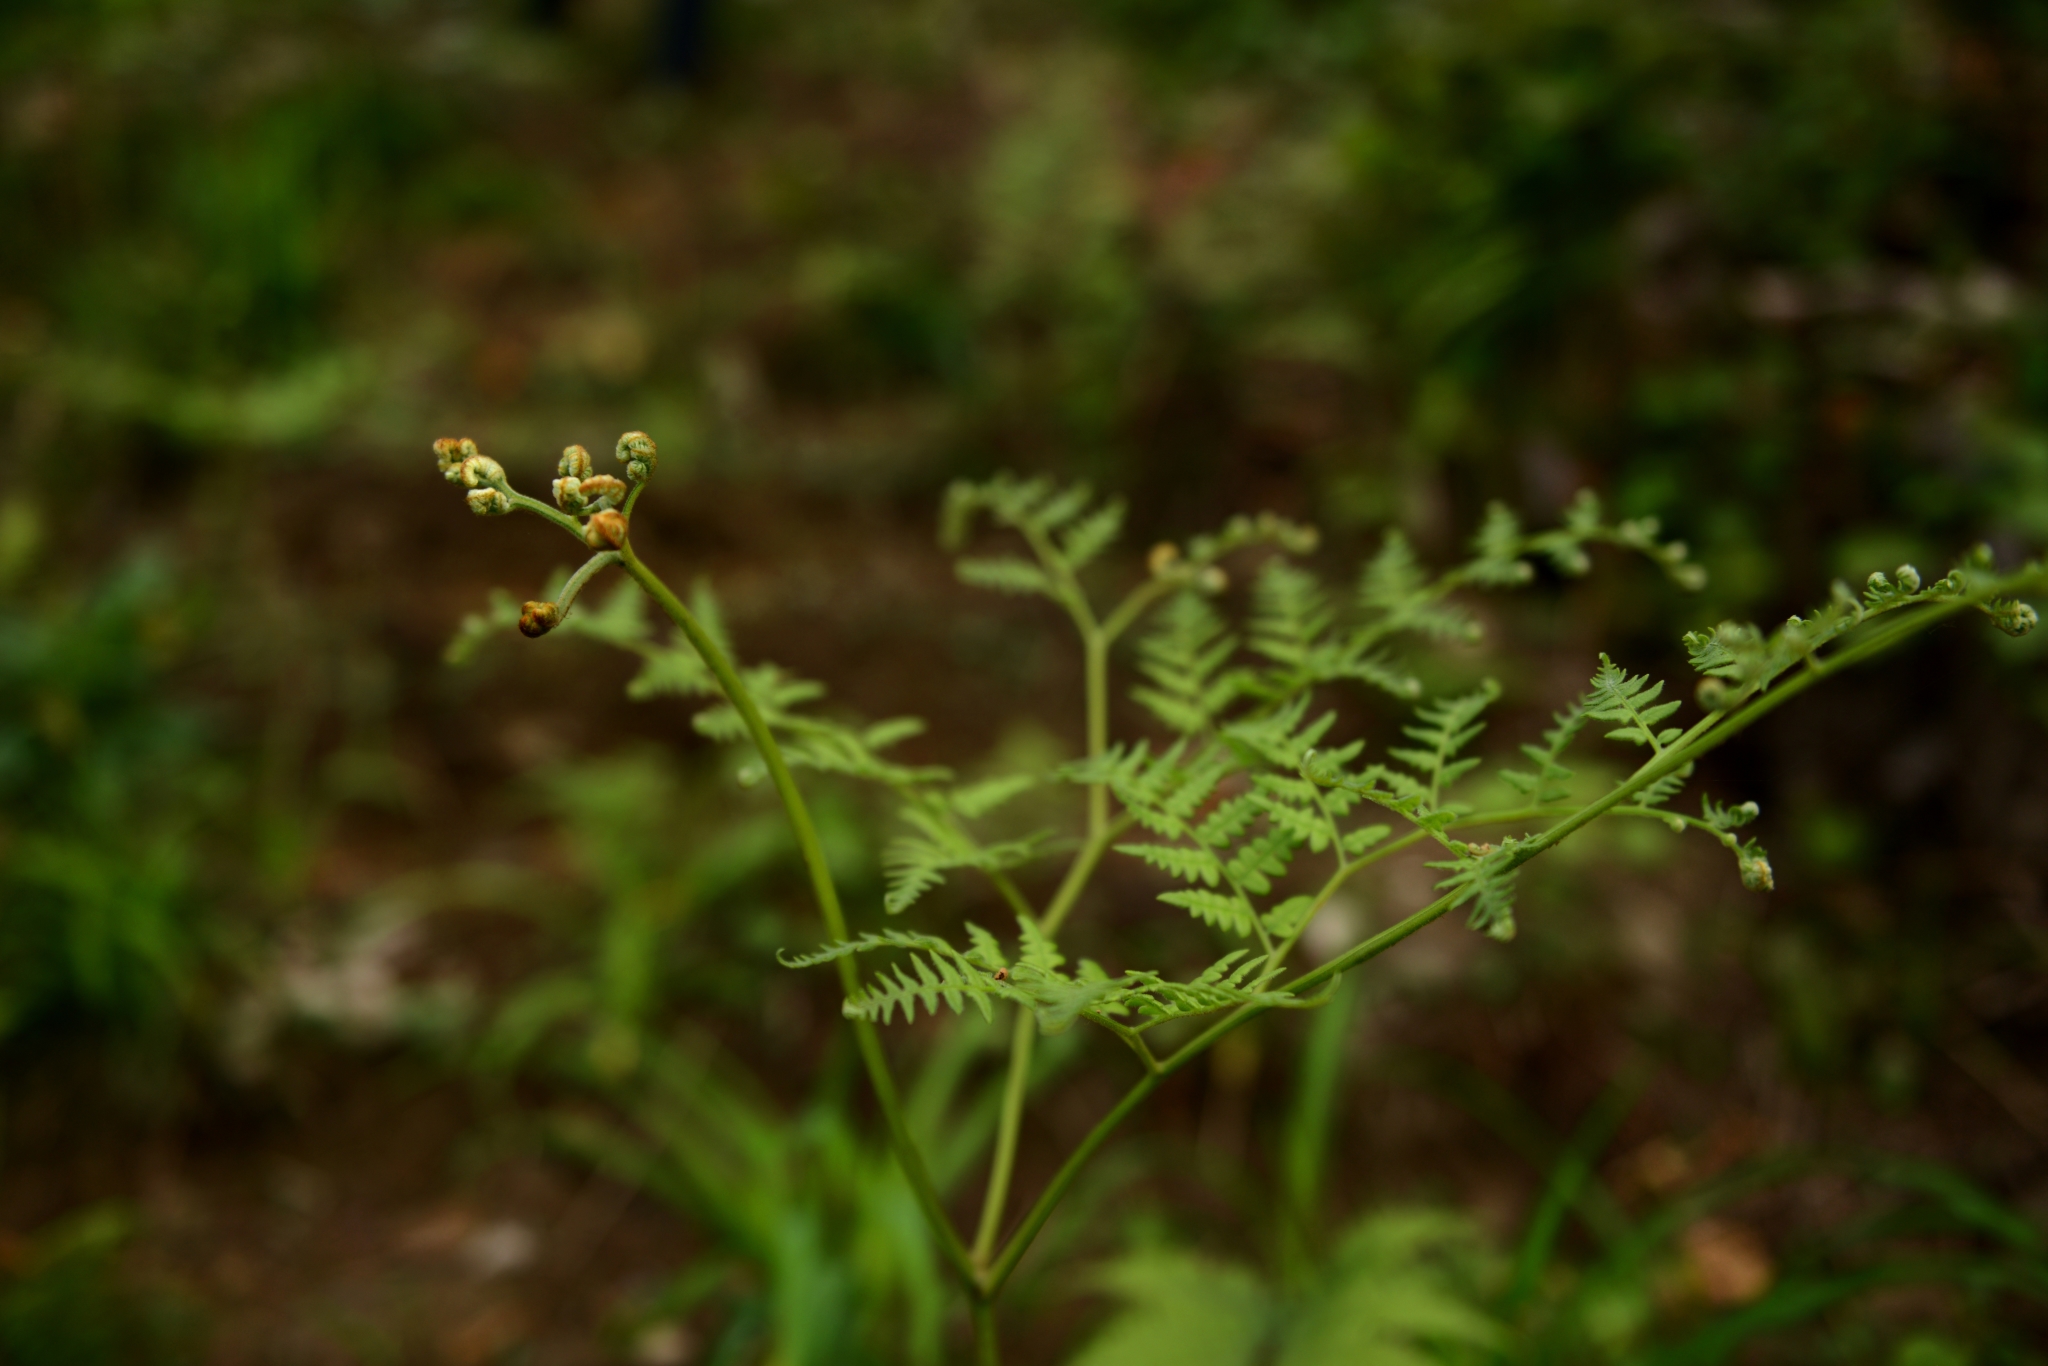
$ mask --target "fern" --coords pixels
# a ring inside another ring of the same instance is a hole
[[[1030,774],[1012,774],[998,776],[955,787],[947,795],[947,799],[958,814],[969,819],[976,819],[1000,808],[1041,782],[1038,776]]]
[[[1078,571],[1097,558],[1120,534],[1125,516],[1125,506],[1121,499],[1110,499],[1094,510],[1064,525],[1057,538],[1059,550],[1070,567]]]
[[[985,515],[1001,526],[1024,533],[1036,552],[1071,573],[1098,557],[1121,532],[1125,508],[1119,499],[1097,503],[1091,488],[1083,483],[1060,489],[1046,480],[999,476],[983,483],[957,482],[948,489],[941,517],[941,543],[951,550],[964,545],[978,515]],[[1031,577],[1006,569],[993,571],[993,580],[983,585],[1012,591],[1046,591],[1041,588],[1022,588]],[[967,565],[1006,563],[999,561],[962,561],[963,578],[970,580]],[[1037,568],[1022,561],[1008,563],[1036,574]]]
[[[964,558],[956,562],[956,572],[962,582],[972,586],[1012,594],[1054,596],[1053,583],[1043,570],[1027,561],[1014,557],[989,557],[985,558]]]
[[[1480,634],[1477,622],[1464,610],[1444,602],[1416,558],[1408,540],[1397,530],[1387,533],[1380,551],[1363,571],[1357,595],[1358,604],[1378,636],[1400,632],[1416,632],[1432,638],[1475,642]]]
[[[1519,869],[1598,817],[1644,818],[1706,833],[1732,851],[1746,886],[1772,886],[1753,803],[1725,806],[1703,796],[1698,818],[1675,807],[1700,754],[1848,659],[1862,657],[1967,606],[2008,632],[2029,629],[2035,613],[2014,595],[2048,581],[2040,565],[1998,579],[1985,551],[1933,585],[1908,568],[1870,578],[1860,596],[1839,583],[1825,606],[1770,633],[1732,624],[1685,637],[1708,715],[1689,732],[1668,724],[1679,704],[1604,654],[1590,686],[1501,777],[1530,805],[1484,812],[1455,801],[1499,687],[1424,701],[1414,673],[1391,653],[1397,637],[1471,639],[1477,628],[1456,594],[1532,581],[1538,560],[1562,574],[1585,573],[1595,544],[1638,550],[1688,587],[1699,572],[1649,518],[1608,524],[1596,498],[1581,496],[1556,528],[1530,532],[1505,507],[1489,507],[1464,563],[1433,573],[1392,533],[1346,598],[1294,559],[1316,550],[1314,530],[1270,516],[1232,518],[1219,532],[1157,547],[1121,600],[1098,604],[1081,575],[1103,579],[1125,510],[1081,487],[1005,477],[948,491],[941,535],[957,547],[981,520],[1020,537],[1028,554],[975,555],[958,566],[968,583],[1052,598],[1072,620],[1082,643],[1085,756],[1070,763],[956,785],[949,770],[891,757],[923,728],[913,717],[866,722],[829,714],[823,686],[763,661],[738,666],[715,600],[700,583],[683,607],[631,550],[627,517],[656,460],[650,439],[628,432],[616,449],[628,478],[595,475],[581,447],[563,454],[556,509],[514,492],[501,467],[461,439],[436,443],[437,460],[479,513],[535,512],[597,552],[539,603],[498,598],[458,639],[469,650],[485,629],[564,630],[638,655],[632,695],[694,698],[703,735],[758,747],[754,776],[779,763],[882,784],[898,797],[906,828],[884,851],[884,912],[900,914],[960,869],[983,872],[1016,916],[1015,944],[965,922],[963,949],[938,934],[848,931],[815,822],[780,766],[774,771],[832,943],[788,965],[837,964],[874,1087],[918,1202],[978,1302],[993,1296],[1097,1139],[1068,1161],[1008,1245],[999,1243],[1009,1168],[1031,1080],[1031,1029],[1013,1032],[982,1232],[971,1252],[947,1224],[946,1204],[918,1155],[872,1025],[1014,1005],[1049,1035],[1091,1021],[1130,1046],[1146,1075],[1097,1135],[1222,1033],[1265,1011],[1317,1006],[1328,982],[1454,908],[1495,940],[1514,936]],[[1492,1353],[1503,1345],[1489,1322],[1411,1264],[1441,1244],[1382,1227],[1347,1243],[1329,1284],[1304,1287],[1286,1306],[1247,1277],[1181,1265],[1144,1281],[1158,1306],[1189,1289],[1193,1302],[1131,1337],[1115,1326],[1082,1360],[1104,1366],[1122,1341],[1148,1355],[1307,1366],[1311,1356],[1392,1365],[1441,1347]],[[1111,849],[1152,869],[1165,906],[1241,940],[1190,980],[1070,958],[1062,934]],[[1290,983],[1287,960],[1318,910],[1366,863],[1426,838],[1437,846],[1438,898]],[[1651,752],[1646,764],[1576,810],[1549,809],[1572,798],[1571,744],[1592,721]],[[1044,780],[1085,786],[1075,837],[979,833],[976,824]],[[1382,762],[1368,762],[1331,691],[1359,686],[1408,699],[1415,712]],[[1137,701],[1168,730],[1165,739],[1115,738],[1108,677],[1126,631],[1136,631]],[[571,615],[583,583],[622,567],[679,628],[658,637],[638,596],[618,595]],[[1224,557],[1263,546],[1247,621],[1226,619]],[[1162,1023],[1231,1011],[1172,1055],[1152,1054],[1147,1032]],[[524,1007],[515,1021],[530,1035],[583,999],[569,991]],[[1025,870],[1063,845],[1074,852],[1058,882]],[[1912,618],[1835,649],[1871,619],[1903,611]],[[1399,841],[1362,813],[1391,813],[1413,828]],[[1483,841],[1462,836],[1486,825],[1507,828]],[[1810,670],[1796,685],[1775,686],[1795,666]]]
[[[1133,689],[1132,696],[1173,731],[1186,735],[1210,729],[1218,715],[1244,690],[1244,672],[1226,668],[1240,644],[1197,591],[1183,590],[1175,594],[1158,614],[1154,627],[1140,643],[1140,670],[1151,683]]]
[[[1526,551],[1526,540],[1518,518],[1503,503],[1493,502],[1488,505],[1484,519],[1472,542],[1473,558],[1467,568],[1467,575],[1475,582],[1492,586],[1513,586],[1528,582],[1533,576],[1533,570],[1523,558]]]
[[[1502,780],[1540,805],[1564,800],[1569,794],[1569,781],[1573,776],[1573,771],[1561,763],[1562,756],[1589,719],[1582,703],[1575,701],[1568,709],[1554,714],[1552,727],[1544,732],[1544,745],[1522,744],[1521,750],[1536,766],[1535,774],[1503,769],[1500,773]]]
[[[1429,863],[1428,867],[1449,870],[1450,875],[1437,884],[1438,889],[1452,895],[1449,909],[1455,910],[1471,903],[1468,926],[1501,942],[1512,940],[1515,935],[1514,905],[1517,841],[1509,837],[1498,844],[1453,844],[1453,858]]]
[[[1158,899],[1163,903],[1182,908],[1204,923],[1230,934],[1248,936],[1254,932],[1257,912],[1245,897],[1235,892],[1214,892],[1197,889],[1161,893]]]
[[[1458,757],[1466,746],[1486,728],[1478,717],[1500,696],[1499,684],[1488,678],[1476,692],[1460,697],[1433,701],[1416,710],[1418,724],[1402,727],[1402,733],[1420,746],[1389,748],[1389,756],[1414,769],[1424,789],[1424,805],[1437,808],[1443,791],[1482,762],[1476,757]]]
[[[1250,648],[1295,673],[1310,674],[1309,664],[1337,618],[1327,595],[1313,575],[1277,557],[1266,564],[1255,583],[1253,613],[1250,623]]]
[[[1657,779],[1638,791],[1634,799],[1636,805],[1647,808],[1660,806],[1682,791],[1694,773],[1694,764],[1688,763]]]
[[[950,804],[942,798],[928,797],[904,806],[900,814],[918,833],[893,839],[883,858],[886,881],[884,909],[890,915],[900,914],[927,892],[943,883],[946,873],[963,868],[998,874],[1024,865],[1041,856],[1050,832],[984,846],[957,825]]]
[[[1121,1309],[1074,1361],[1074,1366],[1150,1366],[1164,1362],[1212,1366],[1336,1366],[1423,1366],[1430,1362],[1491,1358],[1510,1341],[1477,1294],[1480,1242],[1473,1228],[1455,1216],[1425,1210],[1393,1209],[1373,1213],[1345,1232],[1316,1278],[1284,1294],[1248,1268],[1159,1248],[1127,1256],[1096,1273],[1095,1287],[1117,1299]]]
[[[1660,681],[1652,684],[1646,675],[1630,676],[1604,653],[1600,655],[1600,666],[1591,682],[1591,690],[1582,704],[1589,718],[1621,723],[1605,737],[1647,746],[1658,753],[1683,733],[1681,727],[1661,727],[1657,724],[1679,710],[1677,701],[1658,703],[1664,684]]]
[[[1720,711],[1766,689],[1789,669],[1814,658],[1819,650],[1868,619],[1904,608],[1954,599],[1968,593],[1973,579],[1987,578],[1991,567],[1989,550],[1981,546],[1960,565],[1933,583],[1924,583],[1913,565],[1900,565],[1891,577],[1879,571],[1870,575],[1860,599],[1844,582],[1833,583],[1829,602],[1803,616],[1795,615],[1767,637],[1756,626],[1725,621],[1710,632],[1688,632],[1683,639],[1693,668],[1705,676],[1698,692],[1702,707]],[[1978,606],[2009,634],[2023,634],[2031,628],[2030,606],[1993,595]]]

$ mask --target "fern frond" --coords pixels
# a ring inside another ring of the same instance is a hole
[[[1296,845],[1307,845],[1313,853],[1322,853],[1332,842],[1331,822],[1309,801],[1298,801],[1290,792],[1285,795],[1267,787],[1276,781],[1273,775],[1261,774],[1253,779],[1261,789],[1251,800],[1277,830],[1284,831]]]
[[[1426,866],[1450,871],[1450,876],[1437,883],[1438,890],[1456,894],[1452,910],[1472,903],[1468,926],[1502,942],[1513,939],[1517,930],[1514,919],[1515,840],[1510,837],[1497,846],[1484,844],[1454,845],[1454,858],[1430,863]]]
[[[1694,772],[1694,764],[1688,763],[1665,775],[1638,791],[1633,800],[1637,806],[1655,807],[1663,804],[1682,791]]]
[[[1407,630],[1434,638],[1471,642],[1478,638],[1478,626],[1468,614],[1453,605],[1441,602],[1405,536],[1398,531],[1389,531],[1378,554],[1364,569],[1357,595],[1358,606],[1366,612],[1378,636]]]
[[[1097,1277],[1100,1287],[1117,1298],[1120,1311],[1073,1362],[1071,1366],[1154,1366],[1158,1363],[1203,1363],[1207,1366],[1246,1366],[1255,1361],[1271,1334],[1276,1313],[1275,1298],[1250,1270],[1182,1252],[1159,1249],[1136,1254],[1111,1265]]]
[[[976,819],[999,808],[1042,781],[1037,775],[1015,774],[994,777],[954,787],[947,798],[956,812],[967,819]]]
[[[1249,894],[1264,896],[1272,890],[1272,879],[1284,876],[1295,853],[1303,842],[1285,828],[1277,827],[1241,845],[1226,863],[1226,872],[1233,884]]]
[[[581,636],[631,651],[640,649],[652,636],[653,630],[648,617],[645,595],[630,583],[622,583],[594,605],[586,597],[579,609],[563,617],[555,633]],[[701,578],[692,588],[692,608],[702,617],[717,621],[717,606],[708,586]]]
[[[1241,837],[1255,824],[1261,812],[1253,794],[1242,794],[1217,803],[1207,816],[1189,832],[1196,842],[1213,850],[1224,849]]]
[[[1311,697],[1304,693],[1283,704],[1226,725],[1220,733],[1224,742],[1247,762],[1261,762],[1283,770],[1293,770],[1306,754],[1314,750],[1335,723],[1337,713],[1328,710],[1312,720],[1305,720]],[[1341,763],[1346,761],[1332,754],[1331,761]]]
[[[1621,723],[1605,737],[1648,746],[1657,753],[1683,733],[1680,727],[1659,727],[1659,723],[1678,710],[1678,701],[1658,703],[1664,685],[1661,680],[1653,684],[1647,675],[1631,676],[1602,652],[1599,667],[1591,681],[1591,690],[1582,703],[1589,718]]]
[[[1132,696],[1177,733],[1204,731],[1240,691],[1239,676],[1225,668],[1238,649],[1238,640],[1227,632],[1221,619],[1198,593],[1185,589],[1168,600],[1139,644],[1139,668],[1151,685],[1134,689]]]
[[[1266,562],[1254,584],[1253,609],[1250,624],[1250,648],[1291,671],[1303,672],[1337,618],[1327,593],[1313,575],[1278,557]]]
[[[1574,776],[1572,770],[1561,763],[1561,756],[1587,722],[1588,715],[1580,703],[1575,702],[1563,712],[1553,713],[1553,726],[1543,733],[1544,745],[1524,743],[1520,750],[1537,766],[1534,774],[1511,770],[1500,770],[1501,780],[1539,804],[1561,801],[1569,795],[1568,781]]]
[[[1019,966],[1033,972],[1049,976],[1054,975],[1065,962],[1056,945],[1034,920],[1020,916],[1018,920],[1020,935]]]
[[[906,1024],[914,1021],[920,1004],[927,1015],[935,1015],[941,1001],[957,1015],[970,1000],[986,1020],[993,1020],[991,999],[1017,1000],[1021,993],[985,972],[961,966],[956,960],[911,951],[901,961],[871,976],[858,993],[847,998],[842,1007],[844,1016],[888,1025],[899,1010]]]
[[[1830,602],[1803,616],[1794,615],[1767,637],[1756,626],[1725,621],[1711,632],[1688,632],[1683,639],[1693,668],[1707,677],[1698,691],[1701,704],[1710,709],[1725,708],[1753,692],[1764,690],[1787,670],[1813,656],[1815,652],[1869,617],[1916,604],[1951,599],[1967,592],[1971,570],[1985,566],[1982,554],[1936,581],[1924,584],[1913,565],[1901,565],[1892,577],[1880,572],[1870,575],[1861,599],[1842,581],[1832,585]],[[1997,604],[1983,604],[1984,609],[1997,619]]]
[[[1385,824],[1374,824],[1347,831],[1343,836],[1342,847],[1345,854],[1350,857],[1356,857],[1386,839],[1391,832],[1391,827]]]
[[[1068,525],[1059,535],[1058,544],[1070,568],[1078,571],[1099,556],[1120,534],[1125,516],[1125,505],[1121,499],[1110,499],[1091,512]]]
[[[521,604],[502,588],[492,588],[482,611],[466,614],[443,649],[443,662],[450,666],[459,666],[469,663],[488,641],[513,631],[520,620]]]
[[[801,969],[828,964],[850,956],[892,949],[924,951],[969,962],[968,958],[942,939],[926,934],[891,929],[864,933],[853,939],[825,945],[809,953],[792,954],[778,949],[777,960],[784,968]]]
[[[1702,815],[1706,823],[1717,832],[1728,832],[1749,824],[1760,815],[1760,808],[1753,800],[1730,807],[1715,803],[1710,796],[1702,793]]]
[[[1314,1002],[1286,993],[1260,990],[1225,982],[1175,983],[1158,978],[1156,974],[1134,972],[1126,975],[1125,993],[1120,1002],[1146,1019],[1145,1028],[1167,1021],[1251,1005],[1283,1009],[1313,1008]],[[1242,971],[1256,965],[1259,960],[1251,960]]]
[[[1217,886],[1221,871],[1215,854],[1206,848],[1144,843],[1114,845],[1117,852],[1138,858],[1150,865],[1182,881],[1199,882],[1211,887]]]
[[[991,971],[1003,970],[1008,967],[1008,961],[1002,952],[999,943],[993,935],[972,922],[964,922],[964,927],[972,947],[967,951],[966,958],[977,965]]]
[[[1255,932],[1255,910],[1244,898],[1234,893],[1191,889],[1164,893],[1159,896],[1160,901],[1183,909],[1210,926],[1239,936],[1249,936]]]
[[[956,573],[961,582],[972,586],[1010,594],[1053,596],[1053,587],[1049,578],[1040,567],[1017,557],[960,558],[955,565]]]
[[[1417,725],[1403,726],[1403,734],[1417,742],[1419,748],[1389,748],[1389,755],[1414,770],[1423,784],[1427,806],[1436,807],[1442,792],[1481,762],[1476,758],[1458,758],[1459,753],[1486,728],[1479,717],[1500,694],[1499,684],[1488,678],[1477,691],[1460,697],[1435,700],[1416,709]]]
[[[844,1015],[888,1024],[900,1009],[907,1023],[915,1019],[920,1005],[926,1014],[935,1014],[941,1001],[957,1014],[971,1001],[985,1018],[992,1018],[991,999],[1029,1001],[1024,991],[997,973],[1005,966],[990,936],[972,926],[968,929],[976,947],[965,953],[935,936],[895,931],[869,933],[801,955],[777,954],[782,965],[793,968],[817,966],[857,954],[893,950],[903,955],[900,961],[873,975],[843,1006]]]
[[[1526,552],[1525,539],[1519,520],[1504,503],[1490,502],[1482,523],[1471,544],[1474,558],[1465,566],[1465,575],[1470,581],[1490,586],[1511,586],[1526,583],[1533,577],[1533,570],[1522,557]]]
[[[1269,935],[1276,940],[1288,940],[1299,934],[1316,902],[1313,896],[1298,895],[1285,899],[1263,914],[1262,921]]]
[[[942,883],[948,871],[965,868],[997,873],[1028,863],[1041,854],[1050,835],[1043,832],[1021,839],[983,845],[954,823],[949,807],[941,798],[931,797],[905,806],[900,815],[919,832],[892,840],[883,857],[886,881],[884,907],[889,915],[900,914],[924,894]]]
[[[1059,490],[1044,480],[1000,475],[986,483],[957,482],[949,488],[941,515],[941,542],[953,551],[965,544],[977,515],[985,513],[998,525],[1018,531],[1031,540],[1039,555],[1063,574],[1074,573],[1099,556],[1120,532],[1125,512],[1122,500],[1110,499],[1098,504],[1090,486],[1082,482]],[[1025,561],[1005,558],[960,561],[959,571],[964,582],[1008,592],[1053,594],[1054,589],[1044,570]]]

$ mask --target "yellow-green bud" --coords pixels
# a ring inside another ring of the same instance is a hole
[[[580,445],[570,445],[564,449],[558,465],[558,474],[566,478],[586,478],[594,472],[594,464],[586,449]]]
[[[504,468],[492,458],[481,454],[471,454],[462,461],[458,471],[460,482],[473,489],[502,484],[505,480]]]
[[[477,515],[488,516],[506,515],[513,510],[512,502],[497,488],[484,487],[474,489],[466,495],[466,500],[471,511]]]
[[[645,432],[629,431],[619,437],[615,450],[616,458],[626,466],[626,477],[633,484],[641,484],[651,477],[657,462],[657,445]]]
[[[1767,857],[1760,851],[1739,856],[1738,862],[1742,883],[1748,891],[1768,891],[1774,889],[1773,871]]]
[[[1171,542],[1161,542],[1153,547],[1147,556],[1147,566],[1150,573],[1154,578],[1164,577],[1175,567],[1180,558],[1180,549]]]
[[[1897,581],[1901,589],[1908,594],[1917,593],[1921,587],[1921,578],[1916,568],[1910,564],[1902,564],[1895,571]]]
[[[2027,635],[2038,623],[2038,615],[2032,605],[2016,600],[2005,600],[1986,604],[1983,609],[1991,616],[1994,625],[2001,631],[2010,636],[2017,637]]]
[[[552,494],[559,508],[573,515],[580,515],[587,509],[588,501],[582,490],[582,480],[572,475],[566,475],[553,481]]]

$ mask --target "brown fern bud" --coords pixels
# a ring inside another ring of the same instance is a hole
[[[461,468],[467,459],[479,453],[474,441],[469,438],[444,437],[434,441],[432,446],[437,462],[437,467],[449,482],[461,482]]]
[[[586,524],[584,538],[589,547],[598,550],[623,548],[629,531],[626,517],[617,511],[605,510],[592,515]]]
[[[580,493],[589,504],[608,498],[612,507],[621,507],[629,491],[628,483],[614,476],[607,474],[597,474],[580,480]]]
[[[530,638],[537,638],[550,632],[561,621],[561,613],[556,603],[541,601],[527,601],[522,607],[518,627],[522,634]]]
[[[558,463],[558,473],[561,477],[580,479],[589,477],[594,471],[594,464],[586,449],[580,445],[571,445],[565,448]]]

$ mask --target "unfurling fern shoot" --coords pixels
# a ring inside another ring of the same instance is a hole
[[[1680,696],[1602,654],[1586,688],[1500,778],[1522,804],[1483,810],[1464,797],[1499,686],[1430,698],[1401,652],[1418,641],[1477,638],[1463,593],[1526,584],[1539,557],[1567,576],[1588,571],[1590,546],[1611,545],[1644,555],[1685,588],[1703,576],[1651,518],[1609,523],[1596,497],[1582,493],[1558,527],[1530,533],[1504,506],[1490,507],[1463,563],[1434,573],[1391,531],[1346,595],[1300,561],[1318,548],[1315,530],[1271,515],[1232,518],[1219,532],[1153,548],[1140,578],[1120,585],[1106,555],[1122,528],[1123,506],[1084,487],[1005,477],[952,487],[941,511],[941,540],[955,551],[992,532],[957,568],[967,584],[1045,600],[1080,636],[1079,754],[1052,768],[960,781],[951,769],[888,757],[923,725],[910,717],[861,724],[823,710],[824,686],[769,663],[740,665],[709,588],[700,582],[687,605],[634,553],[630,517],[657,463],[655,442],[634,431],[614,448],[622,475],[599,474],[580,446],[558,461],[552,505],[514,491],[503,468],[466,439],[435,442],[441,468],[481,516],[530,511],[595,551],[546,598],[521,607],[504,594],[457,635],[457,654],[499,629],[595,637],[641,659],[629,695],[696,699],[701,734],[754,749],[742,778],[770,781],[786,808],[820,913],[826,943],[781,960],[793,969],[831,965],[897,1158],[968,1301],[982,1362],[996,1360],[993,1303],[1083,1165],[1166,1077],[1266,1011],[1319,1006],[1338,977],[1455,909],[1496,940],[1515,935],[1515,883],[1523,866],[1600,817],[1648,819],[1706,834],[1729,850],[1745,887],[1769,890],[1774,876],[1762,845],[1740,833],[1759,816],[1756,804],[1702,798],[1698,817],[1672,809],[1703,755],[1821,680],[1964,611],[2018,635],[2037,619],[2017,594],[2043,586],[2038,563],[2000,576],[1983,549],[1931,584],[1909,566],[1871,577],[1861,597],[1837,583],[1828,604],[1769,633],[1734,622],[1686,636],[1700,714],[1686,725]],[[978,1220],[958,1230],[910,1132],[876,1028],[942,1011],[1011,1016],[1008,1064]],[[1132,1054],[1138,1077],[1020,1216],[1011,1211],[1010,1190],[1036,1038],[1082,1024],[1105,1031]],[[1061,937],[1110,853],[1141,863],[1160,879],[1159,907],[1213,939],[1213,961],[1192,976],[1068,957]],[[904,829],[878,855],[886,884],[873,927],[852,932],[795,775],[801,768],[872,784],[892,794]],[[1435,852],[1436,899],[1307,971],[1292,964],[1295,949],[1337,892],[1369,865],[1420,844]],[[887,924],[962,875],[984,881],[1013,935],[961,921],[957,939]],[[1339,730],[1333,692],[1361,688],[1413,710],[1380,759]],[[1574,801],[1569,755],[1594,723],[1642,761],[1595,798]],[[1020,833],[1000,819],[1017,797],[1043,786],[1075,791],[1070,825]],[[1151,720],[1143,734],[1112,735],[1109,700],[1114,666],[1133,669],[1132,698]],[[635,584],[572,614],[595,577],[616,566]],[[1234,624],[1221,595],[1238,572],[1250,572],[1249,610]],[[1160,1026],[1181,1026],[1178,1046],[1154,1047]],[[650,599],[670,624],[658,630],[643,610]]]

